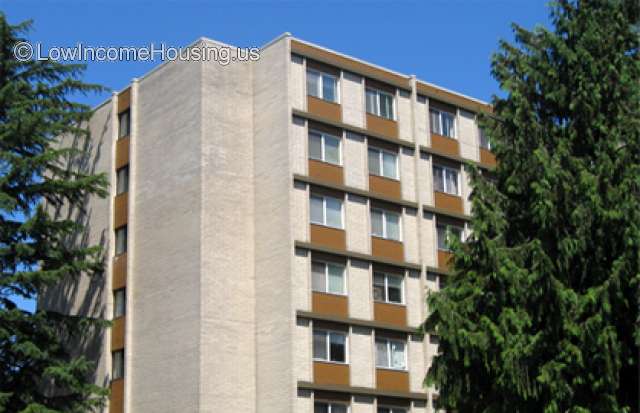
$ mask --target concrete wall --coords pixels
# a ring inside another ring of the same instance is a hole
[[[464,110],[458,110],[458,124],[459,128],[458,133],[458,137],[460,144],[460,155],[464,158],[479,161],[479,147],[478,130],[475,118],[475,114]]]
[[[292,107],[301,110],[305,110],[306,104],[306,72],[304,64],[304,60],[301,56],[293,55],[290,58],[291,63],[289,67],[290,86],[289,87],[289,99]]]
[[[364,190],[368,187],[367,145],[363,136],[352,132],[346,132],[343,141],[343,157],[345,184],[348,186]]]
[[[399,89],[396,95],[397,109],[397,115],[399,138],[408,141],[414,141],[413,130],[412,102],[410,92]]]
[[[354,252],[369,253],[371,246],[370,236],[369,211],[369,206],[367,198],[352,194],[347,194],[344,201],[347,244],[347,249]]]
[[[360,76],[343,70],[341,82],[341,99],[343,118],[344,123],[358,127],[364,127],[365,121],[364,83],[364,79]]]
[[[369,262],[351,259],[348,269],[349,285],[349,313],[351,317],[368,320],[373,319],[373,313],[372,309],[373,305],[372,286],[372,279]]]
[[[367,387],[371,388],[375,386],[374,374],[375,370],[374,363],[374,349],[373,330],[365,327],[352,326],[350,337],[350,348],[349,352],[350,362],[351,385],[357,387]]]

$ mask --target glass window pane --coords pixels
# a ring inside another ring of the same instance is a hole
[[[380,96],[380,116],[390,119],[394,118],[393,117],[393,111],[392,107],[393,101],[393,97],[389,95],[381,93]]]
[[[383,152],[383,175],[390,178],[397,179],[397,155],[386,152]]]
[[[480,146],[482,148],[490,150],[490,143],[488,137],[485,132],[481,129],[479,127]]]
[[[309,132],[309,157],[312,159],[323,160],[322,153],[322,145],[321,141],[322,141],[321,135],[315,132]]]
[[[326,225],[338,228],[342,228],[342,202],[336,198],[326,197]]]
[[[447,228],[449,229],[450,238],[455,238],[461,241],[462,241],[462,229],[457,227],[451,227]]]
[[[458,177],[457,172],[449,169],[447,169],[446,171],[445,169],[446,175],[446,192],[457,195],[459,193],[458,190]]]
[[[380,407],[378,407],[377,412],[380,413],[393,413],[390,408]]]
[[[121,113],[118,115],[119,125],[118,137],[120,138],[124,137],[129,136],[130,132],[130,112],[131,111],[127,110],[126,111]]]
[[[402,277],[390,276],[387,278],[388,292],[388,301],[395,303],[402,303]]]
[[[116,193],[119,194],[123,193],[128,191],[128,178],[129,172],[128,167],[125,167],[118,169],[117,174]]]
[[[126,308],[126,304],[125,289],[119,289],[114,292],[113,319],[117,318],[125,315]]]
[[[337,101],[336,89],[337,91],[336,79],[332,76],[327,75],[323,75],[323,99],[328,100],[333,102]]]
[[[373,295],[375,301],[386,301],[385,284],[385,278],[384,274],[378,273],[374,273],[373,288]]]
[[[112,353],[112,379],[119,379],[124,377],[124,352],[121,350]]]
[[[391,367],[401,369],[405,369],[405,343],[392,341],[390,344],[391,350]]]
[[[312,291],[326,292],[327,291],[326,287],[326,283],[325,264],[318,262],[312,262]]]
[[[386,213],[386,238],[394,240],[400,240],[400,218],[398,214],[390,213]]]
[[[384,237],[383,228],[383,215],[381,211],[377,210],[371,210],[371,230],[373,235],[380,237]]]
[[[342,334],[336,333],[330,333],[330,360],[338,362],[346,362],[346,336]]]
[[[314,405],[314,413],[329,413],[329,405],[326,403],[319,402],[315,402]]]
[[[123,254],[127,249],[127,226],[116,229],[115,240],[115,254],[118,255]]]
[[[437,228],[437,241],[438,249],[443,250],[448,250],[446,239],[446,227],[444,226],[438,225]]]
[[[344,405],[337,404],[333,404],[331,409],[331,413],[347,413],[347,407]]]
[[[431,132],[437,134],[442,134],[441,132],[440,123],[439,112],[433,109],[430,109],[430,120]]]
[[[324,224],[323,213],[323,197],[311,196],[310,205],[310,218],[312,223],[320,224]]]
[[[376,366],[385,368],[389,367],[387,349],[387,342],[384,340],[376,340]]]
[[[336,294],[344,294],[344,267],[338,265],[328,264],[328,292]]]
[[[320,80],[319,73],[312,71],[307,71],[307,94],[312,96],[319,97],[319,84]]]
[[[366,112],[378,115],[377,106],[377,93],[371,89],[367,89],[366,92]]]
[[[369,173],[376,175],[381,175],[380,156],[380,152],[377,150],[369,147],[368,152],[368,163]]]
[[[319,331],[315,330],[313,334],[313,355],[314,359],[327,360],[327,354],[326,339],[327,333],[324,331]]]
[[[442,125],[443,135],[446,136],[454,138],[454,116],[451,114],[446,112],[442,112]]]
[[[340,140],[334,137],[329,136],[325,135],[325,161],[336,164],[340,164]]]
[[[445,191],[445,187],[443,175],[444,169],[438,166],[434,166],[433,169],[433,173],[434,189],[437,191],[443,192]]]

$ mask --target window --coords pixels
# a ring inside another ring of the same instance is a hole
[[[437,165],[433,165],[433,173],[434,187],[436,191],[443,192],[454,195],[459,195],[459,184],[458,171],[454,169]]]
[[[314,402],[314,413],[348,413],[348,406],[343,404],[323,402]]]
[[[115,232],[115,255],[119,255],[125,253],[127,250],[127,226],[122,226],[124,227],[117,228]]]
[[[376,367],[402,370],[406,370],[406,346],[405,342],[383,338],[376,338],[375,342],[376,344]]]
[[[436,109],[430,108],[430,116],[431,132],[440,135],[452,138],[455,138],[455,114],[449,112],[443,111]]]
[[[315,131],[309,131],[309,158],[338,165],[341,165],[341,138]]]
[[[392,120],[394,119],[394,110],[393,106],[394,98],[391,94],[374,89],[368,88],[366,90],[366,111],[369,113]]]
[[[405,413],[408,411],[407,410],[403,408],[387,407],[378,407],[377,409],[377,413]]]
[[[450,237],[454,237],[462,242],[462,237],[463,229],[452,225],[443,225],[437,224],[437,239],[438,249],[445,251],[450,251]]]
[[[374,271],[373,286],[373,292],[374,300],[376,301],[401,304],[403,301],[403,277],[398,275],[389,274],[381,272]]]
[[[338,228],[342,228],[342,200],[327,196],[311,195],[311,223]]]
[[[126,299],[125,288],[114,291],[113,318],[115,319],[124,316],[126,311]]]
[[[119,126],[118,133],[118,138],[121,138],[126,137],[130,135],[130,110],[125,110],[127,111],[124,111],[118,115]]]
[[[128,165],[117,170],[116,177],[116,194],[120,194],[128,191],[129,170]]]
[[[376,209],[371,209],[371,232],[373,236],[399,241],[401,240],[400,215],[397,213],[375,208]]]
[[[122,350],[112,352],[112,380],[120,379],[124,377],[124,351]]]
[[[491,145],[488,137],[485,133],[480,127],[479,129],[479,133],[480,147],[484,149],[491,150]]]
[[[368,152],[368,165],[370,174],[381,176],[392,179],[399,179],[398,166],[398,157],[396,153],[372,147],[369,147]]]
[[[307,69],[307,94],[318,98],[332,102],[338,102],[338,80],[336,76],[326,73],[311,69]]]
[[[345,294],[345,267],[342,265],[334,263],[328,263],[317,261],[312,261],[312,290],[314,291],[335,294]]]
[[[313,356],[314,360],[327,361],[341,363],[347,363],[347,337],[345,333],[341,332],[322,330],[313,330]]]

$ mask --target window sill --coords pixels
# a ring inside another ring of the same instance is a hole
[[[309,157],[308,160],[312,161],[321,162],[321,163],[336,167],[340,167],[342,168],[344,166],[340,163],[336,163],[330,162],[323,160]]]
[[[379,370],[383,370],[396,372],[407,373],[409,372],[407,368],[406,367],[401,369],[399,368],[384,367],[376,366],[376,369]]]
[[[118,378],[114,378],[110,380],[110,384],[118,383],[124,380],[124,377],[120,377]]]
[[[397,306],[400,307],[405,307],[406,309],[406,303],[387,302],[386,301],[374,300],[374,303],[384,304]]]
[[[394,242],[399,244],[403,244],[403,242],[402,240],[398,240],[375,235],[371,234],[371,238],[379,239],[380,240]]]
[[[340,106],[340,103],[341,102],[328,100],[321,97],[316,96],[308,94],[306,95],[309,97],[323,101],[325,103],[336,105],[336,106]]]
[[[435,132],[431,132],[431,135],[433,135],[446,139],[448,139],[456,141],[458,140],[457,137],[452,137],[440,134]]]
[[[379,118],[383,120],[394,122],[396,122],[397,121],[393,118],[389,118],[373,113],[367,111],[366,114],[372,116]]]
[[[346,293],[337,293],[327,292],[323,291],[311,290],[314,294],[315,293],[321,294],[334,296],[341,297],[348,297],[348,294]]]
[[[122,140],[130,137],[130,134],[127,134],[127,135],[120,137],[117,138],[117,140]]]
[[[439,193],[460,198],[461,198],[461,195],[457,194],[450,193],[443,191],[439,191],[441,190],[434,189],[434,194],[435,192]]]
[[[400,183],[400,178],[394,178],[381,175],[378,175],[373,173],[369,173],[369,176],[372,177],[372,176],[375,177],[385,179],[391,181]]]
[[[319,359],[313,359],[313,362],[317,362],[319,363],[335,365],[347,366],[351,365],[349,363],[345,362],[331,361]]]
[[[337,227],[315,222],[310,222],[311,225],[314,225],[326,228],[343,231],[346,230],[342,227]]]

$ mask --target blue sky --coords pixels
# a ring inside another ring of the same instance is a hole
[[[33,18],[34,27],[28,38],[33,42],[41,42],[45,49],[55,46],[74,46],[79,42],[92,46],[146,46],[152,43],[178,47],[184,46],[203,36],[241,47],[261,46],[284,32],[290,32],[295,36],[405,74],[413,74],[426,81],[487,101],[498,92],[498,86],[490,74],[490,57],[497,49],[499,39],[513,40],[511,23],[515,22],[527,28],[549,24],[547,2],[542,0],[450,0],[375,2],[353,1],[224,1],[220,2],[190,1],[106,1],[0,0],[0,8],[12,23]],[[89,62],[85,79],[119,91],[133,78],[144,74],[160,62]],[[96,105],[110,95],[105,94],[80,98],[86,103]],[[33,308],[33,303],[20,302],[27,308]]]

